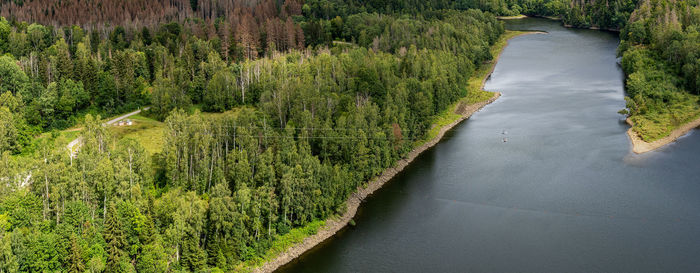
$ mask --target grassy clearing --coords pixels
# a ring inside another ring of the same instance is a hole
[[[69,143],[75,139],[80,135],[80,132],[76,131],[59,131],[61,132],[56,132],[57,135],[54,139],[54,143],[55,147],[59,147],[68,145],[68,143]],[[52,133],[45,133],[41,136],[49,134],[49,138],[53,138]]]
[[[135,115],[128,118],[135,122],[133,126],[110,126],[109,130],[115,138],[117,140],[125,138],[130,138],[135,140],[140,143],[149,154],[152,155],[161,151],[164,145],[165,123],[140,115]],[[237,108],[221,113],[212,113],[200,112],[201,116],[206,119],[225,117],[231,115],[235,117],[242,108]],[[193,111],[197,111],[196,107]]]
[[[80,131],[53,131],[43,133],[35,137],[28,146],[26,146],[23,152],[16,156],[21,157],[30,156],[34,154],[38,149],[44,145],[48,145],[48,147],[65,147],[73,140],[79,136]]]
[[[134,115],[129,118],[135,123],[130,126],[110,126],[109,130],[116,139],[130,138],[139,142],[149,154],[153,155],[154,154],[161,151],[164,143],[164,138],[165,126],[163,123],[153,119],[139,115]]]
[[[664,111],[652,112],[648,112],[644,114],[631,116],[630,119],[634,125],[632,128],[645,142],[652,142],[667,136],[674,130],[685,124],[690,122],[700,117],[700,110],[697,104],[698,96],[687,94],[690,98],[681,102],[669,105]]]
[[[321,227],[325,226],[326,222],[325,220],[316,220],[303,227],[296,228],[291,230],[287,234],[281,235],[277,235],[269,250],[268,249],[263,257],[260,257],[238,264],[234,270],[234,272],[250,272],[255,268],[262,266],[266,262],[275,259],[277,256],[296,244],[301,243],[304,239],[317,233]]]

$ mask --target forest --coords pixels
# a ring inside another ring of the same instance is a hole
[[[316,0],[256,1],[180,1],[75,1],[1,0],[0,5],[0,263],[0,272],[230,272],[249,270],[295,238],[311,235],[322,222],[344,211],[344,202],[358,187],[392,165],[427,138],[433,122],[452,105],[470,95],[469,80],[479,66],[493,58],[489,49],[505,31],[496,16],[527,15],[557,17],[573,27],[596,27],[620,31],[622,66],[627,76],[627,114],[644,140],[655,140],[698,114],[700,71],[698,30],[700,11],[697,1],[644,0],[574,1],[553,0],[365,1]],[[113,116],[150,105],[143,115],[163,123],[162,144],[154,154],[140,141],[119,137],[102,125],[104,117]],[[74,127],[83,144],[75,156],[53,140],[63,131]]]
[[[633,129],[646,141],[653,141],[669,134],[671,130],[700,116],[700,35],[700,7],[697,1],[648,0],[642,2],[620,34],[622,41],[618,49],[622,57],[622,67],[626,74],[627,110],[623,111],[635,125]]]
[[[344,202],[355,189],[393,164],[426,138],[435,117],[469,94],[468,81],[478,66],[492,58],[490,48],[505,30],[492,14],[473,9],[464,11],[436,9],[425,15],[391,6],[382,9],[334,10],[331,21],[323,20],[322,9],[306,2],[301,9],[293,1],[248,3],[242,7],[250,20],[216,12],[200,0],[191,18],[156,17],[151,23],[136,24],[109,12],[94,20],[118,21],[120,25],[90,26],[81,21],[54,21],[71,10],[71,1],[42,14],[31,9],[37,2],[2,2],[14,11],[9,19],[0,19],[0,195],[0,272],[234,272],[247,270],[295,236],[306,236],[325,220],[344,211]],[[104,118],[148,105],[152,108],[144,114],[165,124],[162,149],[151,155],[139,141],[117,138],[102,123]],[[51,136],[70,126],[81,126],[82,145],[76,155],[51,141]],[[259,6],[274,3],[273,16]],[[330,25],[333,31],[316,33],[320,25]],[[184,3],[167,2],[178,7]]]

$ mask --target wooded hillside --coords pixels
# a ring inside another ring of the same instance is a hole
[[[182,22],[188,19],[197,18],[212,22],[218,18],[225,18],[239,20],[249,16],[259,23],[274,18],[283,18],[301,14],[301,2],[297,0],[276,1],[272,0],[135,0],[120,1],[118,0],[96,1],[65,0],[61,1],[45,0],[1,0],[0,5],[0,15],[12,20],[36,23],[58,27],[76,25],[86,28],[105,25],[116,26],[138,29],[144,26],[152,27],[171,22]]]
[[[187,21],[163,24],[152,30],[145,28],[131,34],[117,25],[105,35],[76,26],[59,28],[0,19],[0,94],[0,241],[0,272],[151,272],[238,271],[261,260],[271,250],[311,232],[330,216],[344,211],[343,203],[357,187],[397,161],[425,138],[435,118],[468,94],[468,80],[477,66],[491,59],[489,48],[505,30],[493,15],[476,10],[462,11],[444,10],[425,18],[419,15],[382,15],[362,12],[335,19],[341,43],[319,42],[317,47],[300,50],[298,35],[294,46],[281,47],[293,37],[265,35],[267,45],[253,47],[235,33],[227,46],[221,35],[200,35]],[[151,156],[138,141],[114,138],[96,115],[115,113],[151,103],[148,115],[164,122],[161,151]],[[79,121],[83,143],[75,158],[62,146],[35,139],[42,132],[71,125]],[[303,28],[309,24],[326,25],[327,20],[305,16],[298,25]],[[213,26],[218,34],[226,25],[221,21]],[[226,112],[218,115],[199,113],[204,112]]]
[[[665,136],[680,125],[700,116],[700,44],[700,6],[697,1],[645,0],[632,15],[629,22],[621,33],[622,42],[618,50],[622,56],[622,66],[628,77],[626,81],[627,103],[631,120],[636,124],[634,128],[645,141],[652,141]]]

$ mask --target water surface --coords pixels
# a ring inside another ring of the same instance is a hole
[[[692,133],[678,142],[654,152],[634,156],[625,132],[628,128],[616,112],[624,107],[623,74],[616,63],[615,50],[620,41],[615,34],[600,31],[565,29],[558,22],[529,18],[508,21],[508,28],[544,30],[550,34],[521,36],[510,40],[485,88],[503,93],[502,97],[448,133],[442,142],[420,156],[406,169],[364,203],[355,219],[357,226],[345,229],[336,236],[280,270],[285,272],[700,272],[700,134]]]

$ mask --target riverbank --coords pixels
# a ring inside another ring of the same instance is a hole
[[[359,187],[356,192],[351,195],[346,202],[346,212],[341,216],[328,219],[325,223],[317,232],[282,252],[273,259],[266,262],[252,272],[269,273],[290,262],[329,238],[348,225],[356,213],[363,200],[381,187],[413,161],[418,155],[437,144],[441,140],[445,133],[485,106],[493,102],[502,95],[498,92],[494,93],[483,90],[484,84],[493,71],[502,51],[508,43],[509,39],[522,35],[544,33],[538,32],[507,31],[491,48],[493,60],[485,64],[475,72],[469,83],[471,93],[475,89],[481,92],[474,96],[480,100],[474,103],[472,98],[468,97],[449,108],[450,113],[446,113],[449,118],[455,117],[450,122],[444,125],[440,122],[437,122],[439,130],[434,136],[429,131],[428,135],[430,140],[413,149],[405,158],[398,161],[395,166],[386,170],[380,175],[375,178],[364,187]],[[488,94],[488,97],[483,96]]]
[[[564,27],[569,28],[585,29],[596,30],[600,30],[618,33],[620,32],[620,29],[606,28],[602,28],[595,26],[585,27],[575,26],[567,24],[563,24]]]
[[[652,142],[647,142],[641,139],[641,137],[631,128],[627,129],[627,134],[632,144],[632,149],[635,154],[640,154],[652,151],[662,147],[675,141],[692,130],[700,127],[700,118],[699,118],[687,123],[675,129],[667,136]],[[627,117],[626,121],[630,126],[634,126],[633,122]]]
[[[528,16],[520,14],[522,15],[506,16],[496,16],[497,19],[502,20],[508,20],[519,19],[528,18],[526,17]]]
[[[529,17],[539,18],[543,18],[556,21],[561,21],[563,26],[567,28],[587,29],[594,30],[601,30],[619,33],[620,29],[605,28],[601,28],[597,26],[584,27],[576,26],[575,26],[568,24],[563,23],[563,19],[561,17],[549,16],[526,15],[519,15],[515,16],[497,16],[497,19],[504,20],[508,20],[521,19]]]
[[[266,273],[273,272],[280,267],[292,261],[316,246],[334,235],[349,223],[355,215],[359,207],[363,200],[381,187],[399,173],[415,159],[418,155],[437,144],[441,139],[445,133],[480,109],[496,100],[501,94],[496,91],[489,100],[467,106],[459,119],[441,128],[437,136],[430,141],[418,147],[410,152],[407,157],[398,161],[395,166],[386,170],[379,176],[365,186],[358,188],[356,192],[352,194],[346,202],[347,206],[346,211],[341,217],[327,220],[325,226],[321,227],[317,233],[304,239],[302,242],[288,249],[273,260],[266,263],[252,272]]]
[[[488,71],[484,74],[477,70],[474,79],[479,80],[480,78],[481,82],[477,91],[485,92],[483,88],[487,80],[488,80],[495,69],[496,64],[500,58],[501,54],[503,50],[507,45],[509,40],[516,37],[524,35],[539,34],[547,34],[547,32],[541,31],[508,31],[503,34],[503,40],[497,42],[494,46],[491,51],[493,58],[489,64],[491,64],[486,71]],[[472,86],[472,82],[470,80],[470,86]]]

